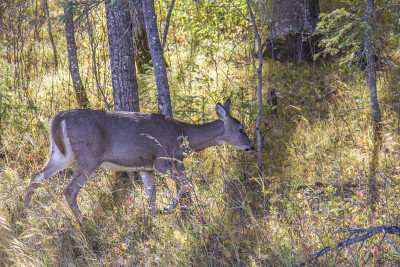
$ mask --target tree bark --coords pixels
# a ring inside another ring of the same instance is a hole
[[[143,11],[146,28],[147,38],[149,42],[149,45],[152,58],[158,93],[158,101],[159,109],[160,113],[169,116],[173,117],[168,80],[165,61],[158,32],[157,23],[157,17],[155,11],[154,4],[154,0],[142,0]]]
[[[128,1],[124,0],[105,0],[107,22],[110,58],[114,102],[114,108],[118,111],[139,111],[139,103],[138,86],[135,67],[135,58],[132,33],[132,23],[128,5],[129,7]]]
[[[263,56],[272,58],[281,61],[297,61],[302,62],[312,60],[313,45],[312,35],[318,22],[319,10],[319,0],[271,0],[271,22],[269,26],[269,34],[267,42],[263,45],[267,48],[263,51]]]
[[[382,139],[381,133],[382,129],[381,124],[381,114],[377,95],[376,78],[376,70],[375,68],[376,64],[374,54],[374,48],[372,43],[373,33],[374,9],[374,0],[367,0],[367,11],[366,22],[368,27],[365,33],[364,46],[364,52],[366,57],[367,65],[368,86],[369,86],[370,99],[372,108],[373,125],[374,135],[374,145],[371,157],[369,177],[369,187],[370,203],[372,211],[375,211],[375,206],[377,201],[379,197],[379,192],[377,186],[376,171],[378,166],[379,160],[379,152],[381,147]]]
[[[76,98],[79,106],[82,108],[86,108],[90,105],[85,91],[82,82],[80,75],[77,54],[77,48],[75,38],[74,36],[75,32],[73,18],[72,4],[72,0],[65,0],[64,13],[66,19],[65,22],[65,26],[67,46],[68,54],[69,68],[71,75],[75,91]]]
[[[137,71],[139,73],[145,73],[144,65],[152,65],[151,60],[151,56],[150,49],[148,43],[144,18],[142,6],[142,0],[133,0],[129,3],[133,28],[132,26],[133,41],[135,50],[135,56]]]
[[[117,111],[122,111],[139,112],[139,101],[138,86],[135,67],[135,52],[132,33],[132,24],[131,15],[129,9],[129,4],[127,0],[106,0],[105,3],[107,23],[111,70],[114,102],[114,109]],[[116,203],[121,203],[129,193],[128,189],[133,188],[132,180],[128,173],[117,171],[115,174],[115,179],[112,185],[113,198]],[[139,180],[139,174],[135,172],[132,174],[134,182]]]

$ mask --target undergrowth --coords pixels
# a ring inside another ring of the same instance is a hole
[[[2,264],[23,266],[66,265],[70,266],[93,265],[113,266],[120,265],[204,266],[209,265],[257,265],[296,265],[309,260],[310,256],[324,246],[331,245],[346,237],[342,234],[333,234],[337,229],[362,228],[379,225],[398,225],[400,213],[398,196],[400,185],[397,115],[388,105],[383,107],[385,116],[382,148],[378,176],[380,196],[375,212],[371,212],[368,202],[367,181],[372,144],[369,100],[362,74],[359,78],[340,73],[333,75],[326,73],[323,66],[317,71],[293,68],[275,63],[269,63],[267,71],[270,78],[268,85],[277,89],[279,103],[276,117],[266,105],[264,112],[263,132],[264,142],[264,168],[262,177],[257,177],[256,154],[237,151],[228,146],[219,146],[189,156],[185,161],[188,174],[195,181],[192,214],[188,221],[183,221],[178,211],[172,215],[152,217],[147,213],[145,193],[140,183],[134,183],[121,205],[114,201],[112,193],[114,174],[100,169],[82,190],[78,199],[86,220],[80,225],[76,221],[61,194],[63,188],[69,180],[72,170],[65,171],[45,182],[35,194],[31,209],[26,210],[21,203],[31,174],[42,166],[48,155],[48,119],[52,114],[41,109],[33,109],[18,116],[18,121],[5,129],[4,137],[7,153],[1,164],[0,196],[1,224],[0,239]],[[356,261],[365,264],[399,264],[400,257],[390,247],[370,239],[359,251],[354,248],[332,253],[327,257],[320,260],[320,264],[343,264]],[[253,138],[254,114],[248,111],[253,100],[234,98],[232,112],[241,119]],[[175,194],[173,181],[158,176],[158,205],[162,206],[169,202]],[[213,118],[212,101],[207,104],[202,119]],[[380,95],[391,97],[383,79],[380,84]],[[251,90],[246,92],[246,78],[240,87],[244,95],[255,95]],[[201,105],[195,105],[193,118],[202,114]],[[182,114],[193,112],[192,108],[186,112],[181,106]]]

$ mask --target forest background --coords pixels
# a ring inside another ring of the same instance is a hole
[[[183,220],[178,211],[170,215],[151,217],[147,212],[145,194],[140,181],[128,179],[121,184],[121,176],[100,169],[81,191],[79,202],[86,221],[78,224],[61,194],[74,169],[68,169],[45,182],[34,196],[31,210],[24,209],[23,198],[31,175],[42,167],[48,158],[49,136],[49,121],[58,111],[86,107],[93,109],[119,109],[115,93],[117,86],[112,76],[112,52],[109,48],[111,10],[117,9],[121,3],[128,3],[134,44],[136,68],[134,74],[138,90],[135,108],[143,112],[163,112],[148,50],[144,36],[137,36],[138,1],[111,1],[108,11],[103,1],[4,0],[0,5],[0,147],[0,265],[35,266],[59,265],[66,266],[96,265],[109,266],[296,266],[304,264],[331,265],[399,265],[400,186],[400,100],[399,1],[372,1],[289,0],[253,1],[233,0],[203,1],[154,1],[158,28],[166,64],[173,117],[192,124],[215,120],[215,104],[232,98],[232,115],[239,119],[258,148],[258,152],[245,153],[227,145],[210,148],[200,153],[190,154],[185,161],[188,175],[193,179],[195,195],[191,219]],[[174,182],[159,175],[157,181],[159,206],[169,202],[176,193]],[[362,239],[362,231],[336,232],[348,229],[366,229],[374,227],[368,239],[348,246],[338,243],[356,237]],[[77,49],[75,60],[70,50],[71,32]],[[325,248],[324,255],[315,254]],[[69,66],[74,59],[75,69]]]

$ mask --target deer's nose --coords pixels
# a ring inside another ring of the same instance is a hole
[[[248,152],[254,151],[255,149],[254,145],[253,144],[250,148],[246,148],[245,151]]]

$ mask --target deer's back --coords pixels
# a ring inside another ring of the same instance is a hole
[[[101,161],[112,161],[127,165],[146,165],[158,158],[164,156],[168,157],[177,156],[181,153],[177,138],[182,134],[178,122],[173,119],[160,114],[127,112],[119,112],[95,110],[70,110],[58,113],[52,120],[51,133],[53,137],[62,138],[63,134],[60,127],[63,121],[65,121],[65,132],[72,149],[75,156],[79,156],[92,157],[96,155],[101,155]],[[60,142],[55,140],[56,144]]]

